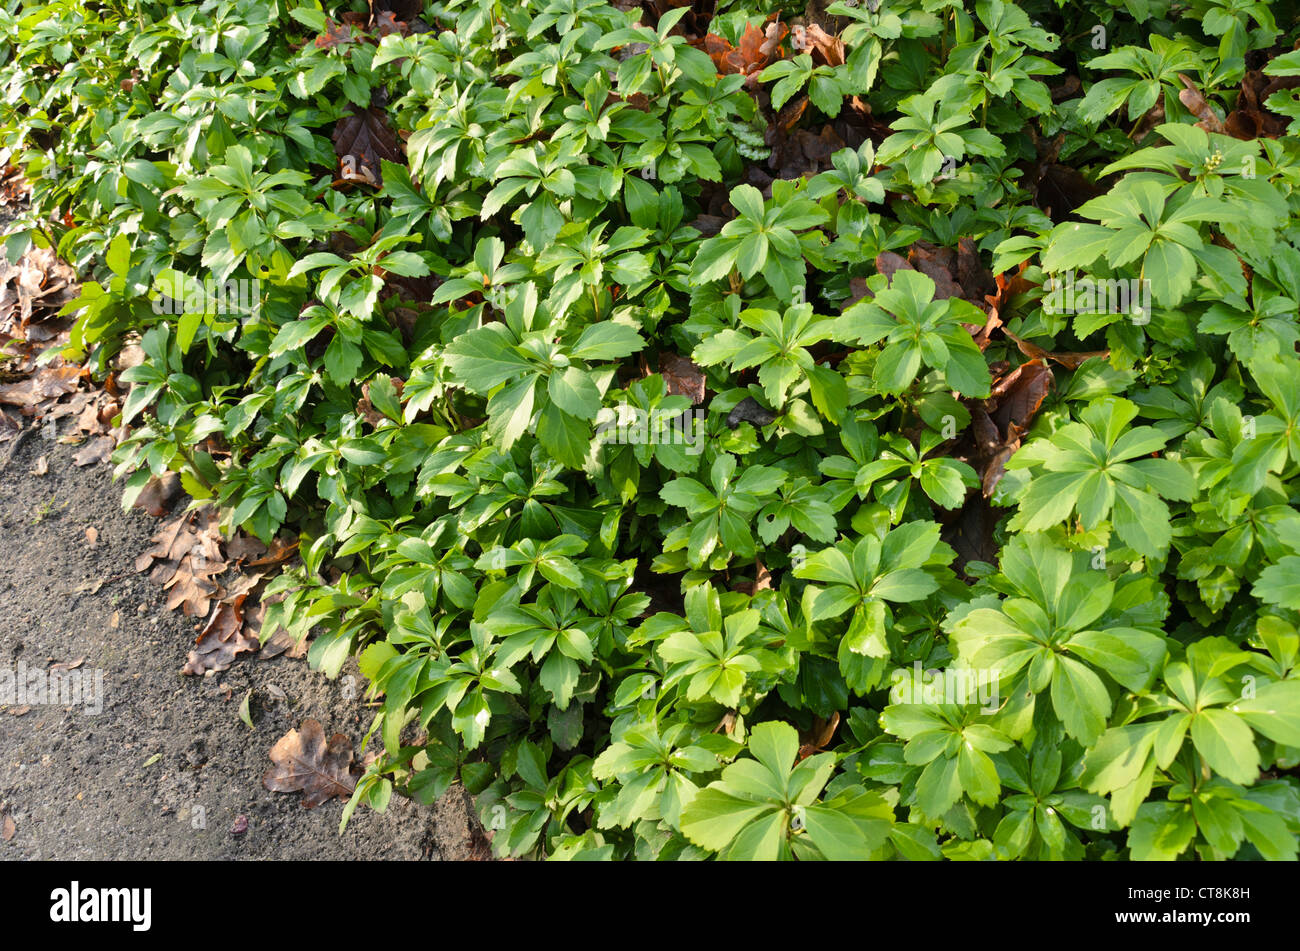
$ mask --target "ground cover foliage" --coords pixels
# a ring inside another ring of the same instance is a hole
[[[497,855],[567,858],[1295,858],[1300,827],[1300,511],[1300,326],[1300,66],[1294,6],[1233,0],[776,2],[555,0],[411,2],[7,3],[0,51],[4,148],[31,183],[30,209],[5,244],[11,262],[33,245],[53,248],[83,276],[67,356],[129,388],[119,420],[132,428],[113,456],[130,502],[169,470],[232,531],[297,540],[299,556],[271,582],[263,628],[312,639],[309,662],[332,677],[355,652],[379,706],[351,806],[384,807],[395,792],[430,802],[458,779],[472,791]],[[113,355],[134,341],[148,359],[118,374]]]

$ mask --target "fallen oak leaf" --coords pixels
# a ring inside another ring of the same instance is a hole
[[[704,403],[706,385],[704,372],[692,360],[675,353],[665,352],[658,355],[659,374],[665,382],[668,395],[684,395],[690,397],[694,406]]]
[[[306,638],[299,640],[295,638],[285,628],[278,628],[274,635],[263,646],[258,655],[261,660],[270,660],[281,655],[295,659],[299,659],[306,656],[308,651],[308,642]]]
[[[840,715],[838,711],[834,711],[829,719],[824,719],[819,716],[814,716],[812,728],[809,732],[800,731],[800,745],[797,763],[824,749],[829,745],[840,722]]]
[[[22,408],[34,408],[44,403],[75,391],[77,387],[77,381],[82,373],[81,368],[73,366],[46,367],[22,381],[0,385],[0,402]]]
[[[303,792],[302,804],[306,808],[313,808],[335,797],[347,798],[352,795],[357,780],[352,769],[353,751],[351,739],[336,732],[327,743],[321,724],[314,719],[306,719],[299,730],[292,729],[276,742],[269,754],[274,765],[264,774],[263,785],[272,792]]]
[[[94,437],[73,456],[73,461],[76,466],[81,467],[97,464],[109,461],[112,452],[116,445],[115,439],[111,436],[106,435]]]
[[[258,641],[256,637],[248,637],[244,634],[242,605],[247,595],[241,594],[216,605],[209,620],[197,639],[195,649],[188,653],[187,660],[181,670],[182,674],[195,675],[224,671],[232,666],[238,654],[258,650]]]
[[[168,610],[181,609],[186,616],[201,616],[207,614],[211,601],[219,596],[220,586],[211,579],[225,570],[225,564],[221,562],[212,563],[187,554],[163,587],[168,593],[166,604]]]
[[[287,541],[280,536],[275,536],[272,540],[271,544],[264,555],[255,558],[247,563],[247,567],[261,567],[275,565],[290,560],[298,550],[298,540]]]
[[[336,154],[340,160],[345,180],[360,180],[376,186],[382,185],[380,160],[387,160],[395,164],[404,164],[405,160],[400,148],[397,135],[390,126],[384,111],[373,105],[363,110],[353,107],[352,111],[338,120],[332,138]],[[347,178],[350,167],[352,178]]]
[[[1006,436],[1003,441],[1010,438],[1011,427],[1018,427],[1022,433],[1028,430],[1043,401],[1054,385],[1054,375],[1042,360],[1031,360],[1017,367],[996,381],[986,402],[992,420]]]
[[[183,492],[178,474],[169,471],[162,476],[151,478],[134,501],[133,507],[141,509],[155,518],[165,517],[170,511]]]
[[[730,429],[736,429],[742,421],[751,423],[759,427],[768,425],[776,418],[776,414],[765,408],[752,397],[747,396],[736,405],[727,416],[726,423]]]
[[[1049,360],[1071,370],[1076,370],[1086,361],[1095,357],[1104,359],[1109,357],[1109,350],[1085,352],[1064,352],[1048,351],[1028,341],[1023,340],[1004,327],[1003,334],[1013,340],[1024,355],[1032,360]]]
[[[317,49],[335,49],[359,42],[358,29],[353,23],[337,23],[327,17],[326,22],[326,31],[315,39],[314,44]]]

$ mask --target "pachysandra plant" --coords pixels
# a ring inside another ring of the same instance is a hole
[[[52,249],[81,274],[65,356],[102,378],[137,341],[147,359],[116,376],[127,434],[113,455],[128,505],[169,470],[233,532],[297,542],[297,557],[267,582],[265,629],[311,639],[308,663],[333,678],[355,654],[374,704],[366,768],[349,808],[386,808],[395,792],[429,804],[457,781],[471,792],[497,855],[562,859],[1295,859],[1300,838],[1300,331],[1298,28],[1263,3],[1009,0],[833,2],[822,17],[784,0],[626,10],[603,0],[120,3],[81,5],[21,1],[0,9],[0,158],[22,168],[32,190],[3,243],[10,264],[32,247]],[[205,287],[230,283],[256,292],[217,312]],[[1088,289],[1060,308],[1059,281]]]

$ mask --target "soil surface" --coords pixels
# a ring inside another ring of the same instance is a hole
[[[242,654],[229,670],[210,676],[183,676],[179,673],[203,620],[166,610],[162,590],[133,568],[160,523],[140,510],[121,510],[121,489],[104,463],[80,469],[71,461],[76,448],[44,440],[38,432],[25,440],[0,474],[0,671],[39,670],[77,662],[91,693],[90,701],[67,706],[29,703],[0,706],[0,859],[457,859],[479,856],[466,794],[458,786],[431,809],[395,795],[385,815],[359,806],[342,836],[337,832],[344,802],[336,798],[310,811],[302,806],[300,794],[271,793],[261,785],[274,741],[310,717],[359,745],[371,721],[354,661],[335,682],[311,671],[303,659]],[[252,730],[239,719],[240,704],[251,689]],[[93,699],[94,672],[102,672],[100,703]],[[0,443],[0,465],[14,446]]]

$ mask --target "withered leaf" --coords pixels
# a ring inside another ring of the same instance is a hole
[[[898,270],[916,270],[905,258],[893,251],[885,251],[878,255],[875,260],[876,271],[885,276],[888,282],[892,283],[892,277]]]
[[[166,524],[151,538],[155,546],[137,557],[135,565],[137,571],[150,570],[150,580],[168,590],[167,608],[173,610],[179,607],[189,616],[203,616],[208,613],[211,599],[219,596],[220,586],[212,579],[225,571],[226,566],[221,553],[218,521],[209,508],[197,513],[187,513]]]
[[[761,427],[769,424],[776,418],[776,414],[765,408],[752,397],[746,397],[729,412],[726,422],[729,428],[736,429],[742,421],[749,422],[756,426]]]
[[[377,20],[387,14],[393,16],[396,20],[408,21],[418,16],[423,11],[423,3],[419,0],[370,0],[369,4],[372,16]]]
[[[671,395],[684,395],[690,397],[693,405],[701,405],[705,400],[705,376],[702,370],[688,358],[672,353],[666,352],[659,355],[659,373],[665,381],[667,392]]]
[[[1105,358],[1109,356],[1109,350],[1082,352],[1064,352],[1048,351],[1029,341],[1023,340],[1010,331],[1004,328],[1003,333],[1015,342],[1023,354],[1033,360],[1049,360],[1072,370],[1076,369],[1089,359],[1096,357]]]
[[[746,75],[746,85],[755,89],[756,74],[774,60],[780,58],[779,45],[788,32],[788,27],[778,22],[768,22],[762,31],[748,22],[737,47],[733,47],[725,38],[710,33],[705,36],[702,44],[704,50],[713,59],[719,74],[725,75],[738,73]]]
[[[201,616],[207,613],[212,599],[220,595],[220,586],[211,579],[225,569],[224,563],[206,563],[186,555],[164,587],[167,591],[166,607],[170,610],[181,609],[186,616]]]
[[[316,37],[314,44],[317,49],[335,49],[360,41],[356,35],[356,27],[349,23],[336,23],[327,17],[326,24],[326,32]]]
[[[133,507],[139,508],[155,518],[161,518],[166,516],[182,493],[180,478],[176,473],[169,472],[160,477],[151,478],[134,502]]]
[[[355,787],[356,777],[352,769],[353,749],[351,739],[337,732],[327,742],[321,724],[314,719],[306,719],[299,730],[291,730],[277,741],[270,751],[270,758],[275,765],[264,774],[264,786],[274,792],[303,792],[303,807],[313,808],[334,797],[349,798]]]
[[[986,465],[981,476],[981,488],[984,498],[991,498],[997,485],[1005,474],[1005,464],[1016,451],[1020,448],[1022,431],[1013,423],[1009,427],[1010,436],[1007,441],[996,449]]]
[[[244,563],[263,556],[267,553],[267,547],[259,540],[240,529],[236,531],[232,538],[225,543],[225,554],[228,559],[237,563]]]
[[[93,438],[73,456],[73,463],[79,467],[108,462],[116,443],[113,437],[106,435]]]
[[[258,640],[254,637],[248,637],[243,630],[244,622],[242,606],[247,594],[240,594],[216,605],[209,620],[197,639],[195,649],[190,651],[181,672],[187,675],[201,675],[209,671],[219,672],[227,669],[234,663],[236,654],[258,650]]]
[[[409,35],[410,31],[409,25],[405,22],[397,19],[396,15],[390,11],[383,11],[376,16],[376,27],[378,34],[381,38],[388,35],[395,34],[402,36]]]
[[[697,230],[704,237],[711,237],[718,234],[726,223],[728,219],[722,216],[702,213],[690,222],[689,226]]]
[[[946,525],[941,535],[942,539],[953,548],[957,555],[955,566],[961,572],[969,562],[976,561],[992,564],[997,564],[998,549],[994,536],[997,516],[987,499],[981,493],[971,493],[953,521]]]
[[[286,539],[282,536],[277,536],[272,539],[271,544],[264,554],[254,558],[248,562],[248,567],[260,567],[279,564],[292,558],[298,549],[298,541]]]
[[[936,247],[922,242],[916,242],[909,251],[908,259],[914,268],[930,277],[935,283],[935,300],[941,300],[956,297],[963,298],[963,287],[952,277],[955,264],[955,256],[949,249]]]
[[[288,657],[298,659],[306,656],[309,644],[307,639],[297,640],[287,631],[279,627],[266,643],[259,652],[259,659],[264,660],[270,660],[283,654]]]
[[[0,385],[0,403],[29,408],[36,407],[43,403],[74,391],[82,372],[81,368],[73,366],[53,366],[39,370],[24,380]]]
[[[819,716],[814,717],[811,731],[800,731],[800,747],[798,753],[798,762],[826,748],[832,741],[840,720],[840,712],[834,711],[829,719],[824,719]]]
[[[371,106],[363,110],[354,107],[350,113],[338,120],[332,138],[336,154],[342,161],[351,156],[359,173],[363,168],[373,179],[375,184],[382,184],[380,159],[401,165],[405,160],[400,147],[397,135],[390,125],[386,115],[381,109]]]
[[[850,280],[850,292],[849,296],[843,303],[842,309],[846,309],[864,298],[868,296],[872,296],[865,279],[860,277],[852,277]]]
[[[1013,370],[995,382],[988,402],[997,408],[989,414],[1004,434],[1009,433],[1009,429],[1013,424],[1022,432],[1027,431],[1039,408],[1054,384],[1054,377],[1049,368],[1041,360],[1031,360]]]
[[[817,65],[836,67],[844,64],[846,59],[846,48],[844,43],[839,37],[828,34],[820,25],[814,23],[805,27],[798,25],[793,27],[791,38],[792,47],[798,52],[811,52],[813,62]]]
[[[1179,99],[1183,104],[1198,120],[1197,125],[1209,133],[1226,134],[1224,126],[1195,83],[1185,74],[1179,73],[1178,78],[1183,84],[1185,88],[1179,92]]]

